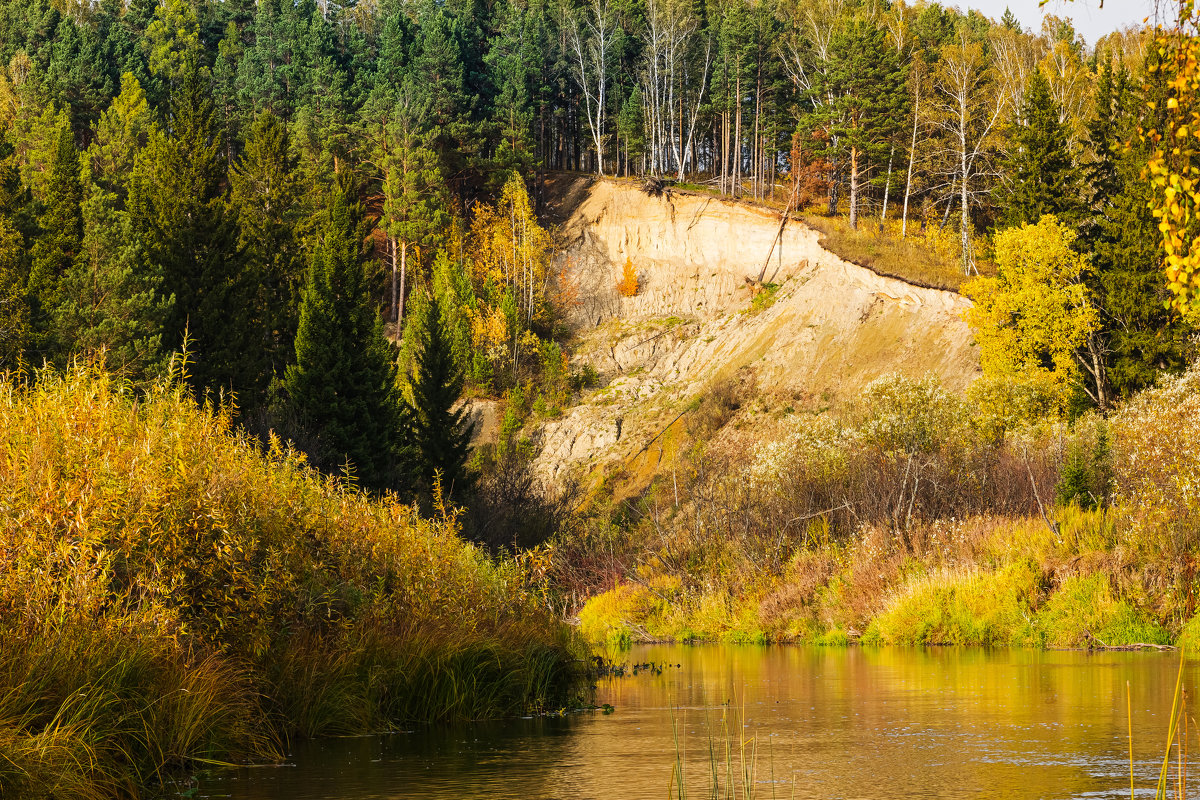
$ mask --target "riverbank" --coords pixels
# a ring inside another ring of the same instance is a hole
[[[1048,421],[1022,425],[995,397],[977,389],[962,399],[929,382],[887,377],[868,389],[856,404],[836,414],[793,414],[778,420],[779,433],[766,444],[715,440],[692,450],[637,503],[595,518],[584,535],[560,541],[555,554],[560,585],[587,599],[578,612],[583,633],[593,641],[624,645],[636,641],[718,641],[1086,647],[1174,643],[1198,638],[1196,547],[1200,537],[1200,368],[1131,399],[1107,419],[1087,414],[1070,423]]]
[[[289,738],[384,730],[414,722],[476,719],[563,707],[577,688],[583,651],[569,630],[535,605],[516,566],[495,563],[459,537],[452,516],[429,520],[391,499],[377,500],[307,469],[300,456],[275,442],[267,454],[233,427],[227,413],[197,406],[179,387],[164,385],[142,395],[106,376],[81,369],[0,387],[0,654],[0,796],[104,798],[137,796],[183,767],[276,756]]]

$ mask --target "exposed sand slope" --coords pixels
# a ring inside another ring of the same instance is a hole
[[[964,389],[978,373],[978,357],[961,313],[969,302],[955,293],[916,287],[843,261],[819,245],[816,232],[796,221],[789,222],[766,271],[766,280],[780,285],[771,303],[753,311],[754,287],[746,278],[757,278],[778,228],[778,216],[758,208],[697,194],[675,193],[656,199],[627,183],[566,177],[548,180],[545,190],[547,218],[560,220],[567,245],[559,261],[562,282],[575,287],[579,299],[571,320],[581,340],[578,359],[594,364],[610,385],[541,429],[539,465],[548,476],[586,462],[601,463],[631,456],[689,401],[717,380],[750,373],[760,395],[828,402],[853,394],[879,375],[895,371],[917,376],[934,373],[951,389]],[[639,275],[640,291],[636,297],[622,298],[615,288],[627,256]]]

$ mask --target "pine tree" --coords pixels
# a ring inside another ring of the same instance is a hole
[[[321,227],[323,238],[313,252],[302,299],[295,348],[296,362],[287,368],[283,384],[293,412],[317,442],[308,453],[319,468],[334,472],[348,461],[361,484],[372,489],[400,488],[410,458],[406,433],[408,418],[397,386],[394,347],[384,338],[382,320],[373,307],[363,267],[364,227],[361,208],[350,198],[348,187],[337,185]]]
[[[534,162],[531,139],[532,112],[531,99],[537,79],[538,53],[534,27],[536,20],[531,4],[525,0],[509,0],[498,6],[497,32],[490,42],[490,48],[485,58],[491,74],[491,82],[500,89],[493,105],[493,120],[500,133],[499,147],[493,160],[498,169],[506,171],[515,169],[526,174]]]
[[[149,51],[149,66],[152,73],[166,84],[172,91],[194,71],[203,54],[203,45],[200,35],[200,26],[195,7],[187,0],[167,0],[156,6],[153,19],[146,28],[144,42]]]
[[[30,339],[29,308],[25,289],[26,275],[23,238],[6,215],[0,212],[0,371],[17,368],[24,358]]]
[[[127,194],[129,181],[137,155],[146,145],[157,128],[141,84],[131,71],[121,75],[121,92],[103,113],[98,121],[93,141],[86,151],[86,159],[92,181],[104,189],[115,193],[123,203]]]
[[[60,302],[60,282],[79,255],[83,233],[81,208],[82,194],[79,157],[71,127],[62,124],[58,131],[55,155],[50,172],[44,209],[38,220],[40,231],[31,253],[32,264],[27,287],[35,344],[43,357],[52,357],[53,310]]]
[[[299,5],[294,3],[282,3],[278,0],[260,0],[256,6],[254,22],[251,28],[253,40],[247,47],[238,67],[237,84],[239,97],[248,108],[257,110],[270,109],[282,118],[290,118],[294,98],[289,95],[289,66],[293,61],[291,50],[296,40],[288,34],[293,30],[291,19],[298,13]]]
[[[4,133],[0,132],[0,370],[15,369],[25,358],[32,341],[27,288],[30,266],[28,240],[36,235],[37,227],[31,208],[33,204],[30,193],[21,183],[19,173],[12,161],[13,150]]]
[[[483,132],[473,121],[476,105],[483,99],[482,92],[472,92],[469,87],[469,39],[463,32],[463,21],[454,17],[447,9],[436,4],[424,6],[413,66],[413,74],[422,78],[422,87],[430,99],[429,139],[433,150],[438,154],[442,174],[446,176],[452,188],[464,194],[477,181],[482,159],[481,149],[487,146]],[[476,90],[485,88],[475,84]]]
[[[890,147],[899,136],[908,98],[906,88],[907,68],[900,63],[897,51],[886,42],[886,32],[872,21],[856,19],[833,35],[830,67],[816,91],[830,98],[809,120],[825,131],[830,146],[844,161],[850,184],[849,222],[856,228],[860,201],[868,165],[877,165],[887,160]]]
[[[414,437],[418,452],[418,479],[424,486],[432,487],[435,474],[439,475],[443,492],[448,496],[460,495],[470,488],[470,477],[466,467],[473,428],[463,407],[455,408],[461,397],[464,379],[453,353],[453,346],[437,297],[431,297],[427,308],[418,321],[418,345],[410,387],[412,395]]]
[[[1021,114],[1022,121],[1013,133],[1014,152],[1007,169],[1009,183],[1001,198],[1001,217],[1006,227],[1037,223],[1044,215],[1051,214],[1064,224],[1074,226],[1080,222],[1083,215],[1082,192],[1077,170],[1068,147],[1067,129],[1060,119],[1059,109],[1050,92],[1049,84],[1042,72],[1036,70],[1025,93]]]
[[[618,160],[618,166],[623,166],[626,175],[638,170],[638,163],[645,151],[645,114],[641,89],[636,84],[631,90],[623,105],[617,119],[618,147],[624,147],[624,158]]]
[[[382,172],[384,203],[382,225],[389,238],[391,262],[391,320],[403,324],[409,255],[415,247],[425,247],[427,252],[434,236],[444,229],[449,220],[446,208],[448,201],[437,155],[431,147],[427,120],[430,97],[411,79],[407,79],[391,99],[393,106],[382,111],[385,120],[376,158]]]

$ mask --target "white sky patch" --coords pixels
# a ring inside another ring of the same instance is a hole
[[[1036,33],[1040,31],[1043,17],[1048,14],[1071,19],[1076,29],[1091,46],[1105,34],[1130,26],[1140,27],[1147,16],[1152,24],[1157,20],[1173,22],[1172,12],[1178,4],[1161,0],[1105,0],[1102,9],[1098,0],[1051,0],[1040,8],[1037,0],[945,0],[948,6],[956,5],[961,9],[971,8],[999,22],[1007,6],[1024,27]]]

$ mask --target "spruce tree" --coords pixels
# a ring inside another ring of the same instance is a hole
[[[162,295],[175,298],[164,325],[163,344],[168,351],[180,348],[186,331],[191,342],[193,383],[201,391],[235,391],[241,408],[255,407],[262,399],[269,375],[263,350],[264,327],[253,299],[255,287],[238,240],[236,216],[230,212],[221,185],[225,175],[225,161],[205,74],[194,64],[186,70],[172,93],[169,134],[157,134],[139,155],[130,187],[129,208],[134,231],[145,247],[151,265],[163,275]]]
[[[467,418],[465,407],[454,408],[461,396],[464,381],[463,374],[455,358],[453,345],[437,297],[433,296],[418,323],[418,344],[410,387],[411,388],[415,441],[418,451],[418,479],[423,486],[432,487],[435,474],[440,475],[442,490],[446,496],[459,496],[471,487],[467,464],[473,427]]]
[[[39,233],[31,252],[32,263],[27,287],[35,345],[42,358],[52,357],[53,310],[60,302],[59,283],[79,253],[82,237],[80,164],[72,130],[67,124],[58,129],[56,148],[48,182],[44,208],[38,219]]]
[[[1182,320],[1164,307],[1169,294],[1161,268],[1160,233],[1149,205],[1151,187],[1143,177],[1151,148],[1136,136],[1137,127],[1149,128],[1162,125],[1148,106],[1163,107],[1166,92],[1159,73],[1148,73],[1144,80],[1135,80],[1125,71],[1106,64],[1101,70],[1097,88],[1096,117],[1088,127],[1088,143],[1097,158],[1087,171],[1093,214],[1084,228],[1092,265],[1087,281],[1101,310],[1101,335],[1106,356],[1107,378],[1115,394],[1125,397],[1152,384],[1160,373],[1184,368],[1187,330]],[[1145,82],[1146,90],[1133,88]]]
[[[295,363],[287,368],[283,384],[292,411],[315,441],[308,453],[318,467],[333,472],[348,462],[360,484],[373,489],[399,489],[408,459],[406,414],[397,384],[394,349],[384,336],[382,319],[373,306],[363,266],[365,226],[361,207],[351,198],[347,185],[337,185],[321,226],[322,238],[313,251],[301,303],[295,347]]]
[[[274,113],[267,111],[259,115],[251,127],[241,159],[230,171],[230,205],[238,220],[239,243],[248,260],[247,273],[254,276],[257,290],[253,300],[265,325],[267,336],[265,345],[271,361],[271,373],[279,376],[292,360],[292,345],[295,338],[304,273],[301,233],[305,226],[302,217],[301,190],[296,173],[297,166],[286,127]]]
[[[1082,191],[1077,170],[1069,150],[1066,127],[1060,120],[1059,109],[1050,92],[1049,82],[1038,69],[1031,79],[1022,103],[1021,120],[1013,134],[1014,153],[1008,165],[1009,186],[1001,195],[1001,217],[1006,227],[1037,223],[1044,215],[1051,214],[1067,225],[1073,226],[1079,223],[1083,215]]]
[[[117,195],[94,186],[83,206],[84,230],[81,252],[61,280],[61,301],[54,311],[54,334],[60,352],[87,355],[105,351],[105,366],[114,373],[136,380],[153,378],[164,360],[161,345],[162,321],[170,302],[160,299],[161,278],[147,262],[144,249],[133,232],[128,213],[120,209]]]

